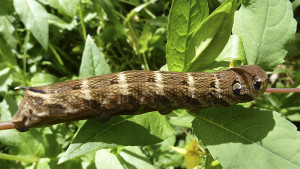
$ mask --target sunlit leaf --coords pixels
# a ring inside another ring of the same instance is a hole
[[[17,13],[26,27],[33,35],[45,50],[47,49],[48,45],[48,29],[49,29],[47,17],[47,12],[42,5],[37,2],[34,0],[14,0],[14,6]]]
[[[85,78],[99,75],[111,73],[110,69],[104,57],[104,54],[101,52],[93,41],[91,37],[88,35],[86,42],[85,47],[82,58],[82,60],[79,73],[81,78]]]
[[[195,135],[202,140],[214,158],[218,160],[224,168],[240,168],[249,169],[254,167],[257,168],[300,168],[300,132],[298,132],[295,126],[283,118],[276,112],[255,109],[245,108],[241,106],[233,106],[228,108],[215,108],[205,109],[197,113],[193,124]]]
[[[167,61],[168,67],[170,71],[182,71],[185,63],[187,48],[188,40],[189,36],[196,30],[199,25],[208,15],[208,8],[207,1],[205,0],[198,1],[196,0],[182,1],[184,0],[174,0],[172,4],[171,10],[169,15],[168,32],[168,42],[166,47],[167,49]]]
[[[290,1],[286,0],[265,0],[261,1],[257,0],[251,0],[244,2],[239,11],[236,12],[234,25],[233,28],[233,33],[240,36],[242,38],[246,53],[247,62],[251,65],[258,65],[266,70],[272,70],[278,65],[282,63],[284,58],[287,53],[285,46],[289,40],[293,37],[296,31],[296,22],[293,17],[293,13],[292,8]]]
[[[167,121],[165,116],[160,115],[158,112],[153,112],[149,113],[126,117],[114,117],[110,120],[104,123],[94,120],[90,120],[81,128],[73,142],[70,146],[67,151],[64,155],[59,161],[61,163],[68,160],[83,154],[93,151],[101,149],[117,147],[122,146],[143,146],[157,143],[161,142],[165,139],[172,135],[174,131]]]

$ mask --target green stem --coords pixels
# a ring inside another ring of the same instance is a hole
[[[82,11],[81,2],[79,2],[79,15],[81,22],[82,34],[85,41],[86,41],[87,37],[86,32],[86,28],[84,22],[83,15]]]
[[[64,64],[60,56],[56,50],[50,42],[49,41],[48,45],[50,49],[55,56],[60,65],[62,65],[63,67]]]
[[[142,54],[145,66],[145,70],[150,70],[149,67],[145,53],[143,52]]]
[[[0,153],[0,159],[9,160],[16,161],[29,162],[33,163],[34,162],[38,162],[39,160],[38,158],[34,157],[29,157],[13,155],[8,154]]]

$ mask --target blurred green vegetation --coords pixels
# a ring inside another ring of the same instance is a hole
[[[255,64],[264,68],[270,76],[270,87],[282,88],[300,87],[300,38],[292,14],[298,23],[300,17],[300,1],[273,1],[245,0],[242,7],[235,1],[227,1],[220,7],[224,0],[192,0],[188,2],[174,0],[171,11],[172,0],[120,0],[116,1],[102,0],[59,0],[0,0],[0,121],[9,121],[18,108],[18,104],[23,97],[23,91],[12,89],[17,86],[40,86],[68,80],[127,70],[153,70],[168,69],[172,71],[213,71],[225,69],[232,60],[237,64]],[[183,156],[170,148],[170,146],[183,147],[194,139],[198,139],[200,145],[206,149],[206,155],[200,157],[200,167],[208,168],[233,168],[236,161],[248,160],[246,154],[252,157],[260,153],[261,157],[256,157],[259,162],[251,159],[248,165],[238,167],[245,168],[254,166],[253,162],[265,168],[275,168],[267,161],[263,161],[264,157],[271,157],[264,151],[253,152],[237,147],[229,147],[225,138],[229,139],[228,135],[224,134],[224,144],[215,144],[213,137],[220,141],[221,137],[214,136],[216,127],[201,126],[201,115],[207,111],[211,114],[218,113],[218,109],[202,110],[196,120],[183,110],[174,111],[167,117],[153,113],[148,115],[127,117],[117,117],[108,123],[99,125],[93,121],[69,122],[48,127],[32,129],[25,133],[20,133],[14,130],[0,131],[0,166],[4,168],[112,168],[185,168]],[[266,144],[259,145],[263,149],[268,149],[299,168],[299,152],[294,158],[289,155],[293,150],[284,146],[293,146],[294,151],[299,150],[300,137],[293,124],[300,128],[300,94],[266,94],[252,102],[224,110],[232,110],[229,114],[235,111],[257,114],[257,121],[266,114],[272,116],[279,126],[286,129],[275,134],[274,139],[285,137],[290,140],[277,145],[278,152],[272,147],[270,137],[260,134],[260,127],[256,131],[257,137],[266,136]],[[96,129],[108,127],[115,121],[126,119],[124,123],[111,131],[111,138],[128,137],[129,144],[123,145],[119,142],[106,142],[102,139],[108,135],[101,135],[92,142],[81,142],[88,134],[99,133]],[[147,128],[143,140],[136,141],[135,134],[142,130],[131,124]],[[212,165],[217,156],[221,164]],[[102,63],[90,65],[92,59]],[[272,112],[273,110],[281,114],[282,118]],[[83,148],[79,149],[75,143],[80,143]],[[237,128],[248,127],[241,123]],[[269,10],[269,15],[261,15]],[[148,120],[152,124],[141,123]],[[112,148],[109,150],[98,150],[103,148]],[[200,132],[203,128],[207,135]],[[222,114],[222,118],[226,119],[226,114]],[[253,123],[252,127],[262,123]],[[121,130],[127,127],[133,130]],[[72,149],[79,150],[73,154]],[[292,123],[286,122],[284,117]],[[248,143],[238,139],[241,143]],[[64,163],[57,164],[59,160]]]

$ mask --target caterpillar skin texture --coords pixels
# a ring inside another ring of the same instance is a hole
[[[252,65],[233,68],[219,72],[211,73],[196,72],[186,73],[158,71],[128,71],[93,77],[85,79],[67,81],[47,86],[26,88],[21,86],[25,91],[24,98],[12,120],[17,130],[21,131],[25,131],[32,127],[36,127],[60,123],[62,122],[82,119],[95,118],[101,121],[105,121],[114,115],[119,115],[138,114],[156,110],[165,115],[176,109],[182,108],[192,111],[210,107],[226,107],[237,103],[250,101],[264,93],[267,87],[268,77],[264,70],[257,66]]]

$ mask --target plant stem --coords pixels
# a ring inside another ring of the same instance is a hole
[[[28,157],[22,156],[12,155],[8,154],[0,153],[0,159],[10,160],[15,161],[30,162],[32,163],[33,162],[38,162],[39,160],[38,158],[34,157]]]
[[[79,2],[79,15],[81,22],[82,34],[85,41],[86,41],[87,37],[86,32],[86,28],[84,22],[83,15],[82,11],[81,2]]]

